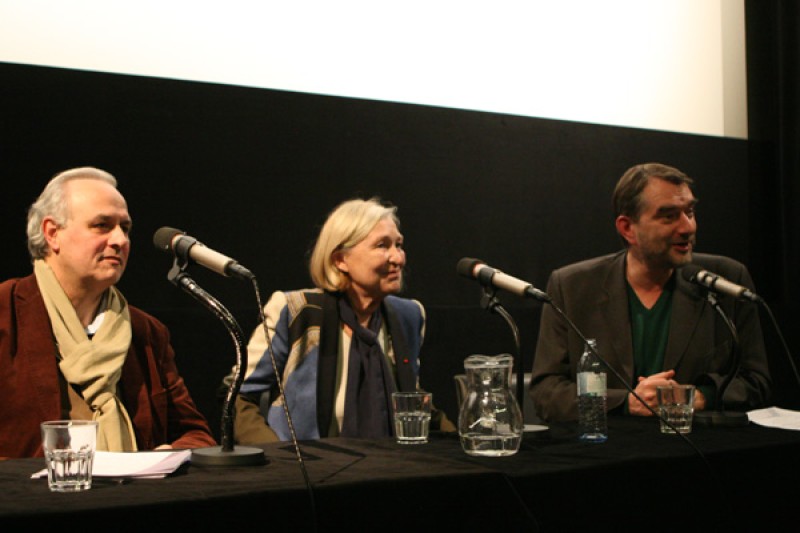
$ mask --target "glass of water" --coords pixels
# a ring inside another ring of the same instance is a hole
[[[96,421],[78,420],[56,420],[41,423],[41,428],[43,448],[47,469],[49,487],[51,491],[60,492],[74,492],[90,489],[92,482],[92,468],[96,444],[98,424]]]
[[[694,407],[695,386],[691,385],[685,385],[673,384],[675,385],[661,386],[657,386],[657,396],[659,412],[661,418],[660,425],[662,433],[685,433],[691,433]]]
[[[413,392],[396,392],[392,394],[394,413],[395,436],[398,443],[403,444],[419,444],[428,442],[430,420],[431,418],[432,393],[421,391]]]

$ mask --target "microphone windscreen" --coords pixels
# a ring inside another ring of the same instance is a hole
[[[691,264],[687,264],[680,268],[683,279],[689,282],[693,282],[697,274],[703,269],[699,265]]]
[[[478,259],[470,258],[465,257],[458,261],[457,268],[457,273],[462,276],[474,279],[475,277],[474,272],[475,266],[479,264],[483,264],[483,261]]]
[[[162,251],[169,252],[172,246],[172,242],[175,236],[185,233],[177,229],[169,227],[162,227],[156,231],[153,237],[153,242],[156,248]]]

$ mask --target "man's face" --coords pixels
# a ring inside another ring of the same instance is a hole
[[[76,179],[65,183],[65,192],[67,199],[67,220],[65,226],[58,226],[52,218],[46,217],[43,223],[50,251],[46,260],[69,295],[71,290],[78,288],[99,293],[118,282],[122,275],[128,260],[130,249],[129,233],[132,225],[125,200],[116,188],[105,182],[93,179]]]
[[[651,178],[642,193],[642,210],[638,220],[631,222],[628,240],[631,252],[651,269],[669,269],[678,267],[691,262],[697,227],[695,216],[695,206],[697,202],[687,184],[676,185],[661,179]]]

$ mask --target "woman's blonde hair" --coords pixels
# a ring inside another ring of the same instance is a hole
[[[390,218],[399,227],[399,220],[396,215],[397,207],[384,205],[378,198],[374,197],[367,200],[359,199],[348,200],[338,205],[328,216],[320,232],[310,258],[309,267],[311,279],[316,287],[330,291],[344,291],[349,288],[350,280],[335,265],[333,259],[334,252],[346,250],[356,245],[364,239],[382,219]]]

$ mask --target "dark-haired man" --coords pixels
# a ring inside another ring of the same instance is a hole
[[[709,302],[705,290],[676,274],[679,268],[691,262],[740,285],[753,289],[753,282],[745,266],[732,259],[716,255],[693,253],[697,228],[695,213],[697,201],[692,190],[693,180],[678,169],[657,162],[633,166],[618,180],[613,197],[616,228],[625,245],[622,251],[559,268],[551,274],[546,290],[552,300],[587,338],[596,338],[598,352],[636,393],[636,397],[609,371],[607,406],[609,411],[645,416],[653,414],[639,399],[655,409],[657,386],[675,382],[697,385],[695,410],[714,409],[717,389],[732,369],[733,349],[740,350],[741,365],[738,373],[727,388],[723,399],[726,409],[747,410],[766,406],[772,390],[757,306],[751,302],[740,302],[729,296],[719,296],[719,304],[736,327],[739,343],[735,343],[730,330]],[[543,307],[530,391],[538,415],[547,421],[577,420],[576,366],[584,348],[583,341],[550,306]]]

